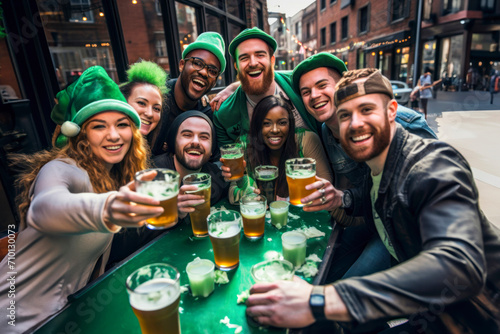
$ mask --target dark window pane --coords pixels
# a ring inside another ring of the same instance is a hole
[[[358,15],[359,21],[359,32],[362,33],[367,32],[368,30],[368,8],[366,5],[365,7],[359,10],[359,17]]]
[[[336,22],[330,24],[330,43],[332,44],[336,43]]]
[[[204,0],[205,3],[212,5],[220,9],[224,10],[224,0]]]
[[[320,39],[321,43],[321,47],[322,46],[326,45],[326,28],[321,28],[320,34],[321,40]]]
[[[198,36],[198,30],[197,25],[196,12],[195,8],[178,2],[176,2],[176,13],[178,25],[179,36],[180,46],[182,51],[191,43],[195,41]]]
[[[215,31],[223,35],[222,32],[222,27],[221,20],[219,17],[212,15],[209,13],[207,13],[206,18],[206,24],[210,31]],[[216,87],[226,86],[224,75],[224,74],[220,74],[217,80]]]
[[[228,13],[238,17],[241,19],[245,19],[245,13],[244,0],[227,0],[227,11]]]
[[[346,16],[344,17],[343,17],[341,22],[342,24],[342,39],[344,39],[348,38],[348,17]]]

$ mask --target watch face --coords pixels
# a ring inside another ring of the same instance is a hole
[[[311,295],[310,300],[310,304],[313,306],[324,306],[324,296],[320,295]]]
[[[352,198],[350,192],[347,191],[343,193],[342,200],[342,206],[345,208],[349,208],[351,206],[352,202]]]

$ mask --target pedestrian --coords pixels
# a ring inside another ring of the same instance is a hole
[[[431,71],[429,67],[424,68],[424,74],[421,75],[418,81],[417,87],[418,86],[419,86],[420,94],[419,98],[420,100],[420,109],[421,107],[423,114],[424,112],[425,119],[427,119],[427,111],[428,99],[432,98],[432,87],[431,89],[432,84]]]
[[[500,90],[500,75],[498,70],[495,70],[492,75],[490,81],[490,104],[493,104],[494,94],[497,94]]]

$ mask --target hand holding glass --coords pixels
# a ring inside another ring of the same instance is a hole
[[[243,178],[244,174],[244,157],[242,145],[239,143],[235,143],[233,144],[227,144],[220,147],[221,157],[222,161],[225,166],[230,168],[231,177],[226,181],[235,181]]]

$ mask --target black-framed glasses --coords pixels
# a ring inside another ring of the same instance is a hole
[[[199,71],[203,70],[206,66],[208,75],[212,78],[216,78],[219,74],[219,69],[216,67],[212,65],[207,65],[202,59],[195,57],[191,57],[184,60],[187,61],[191,61],[192,63],[193,68],[198,71]]]

